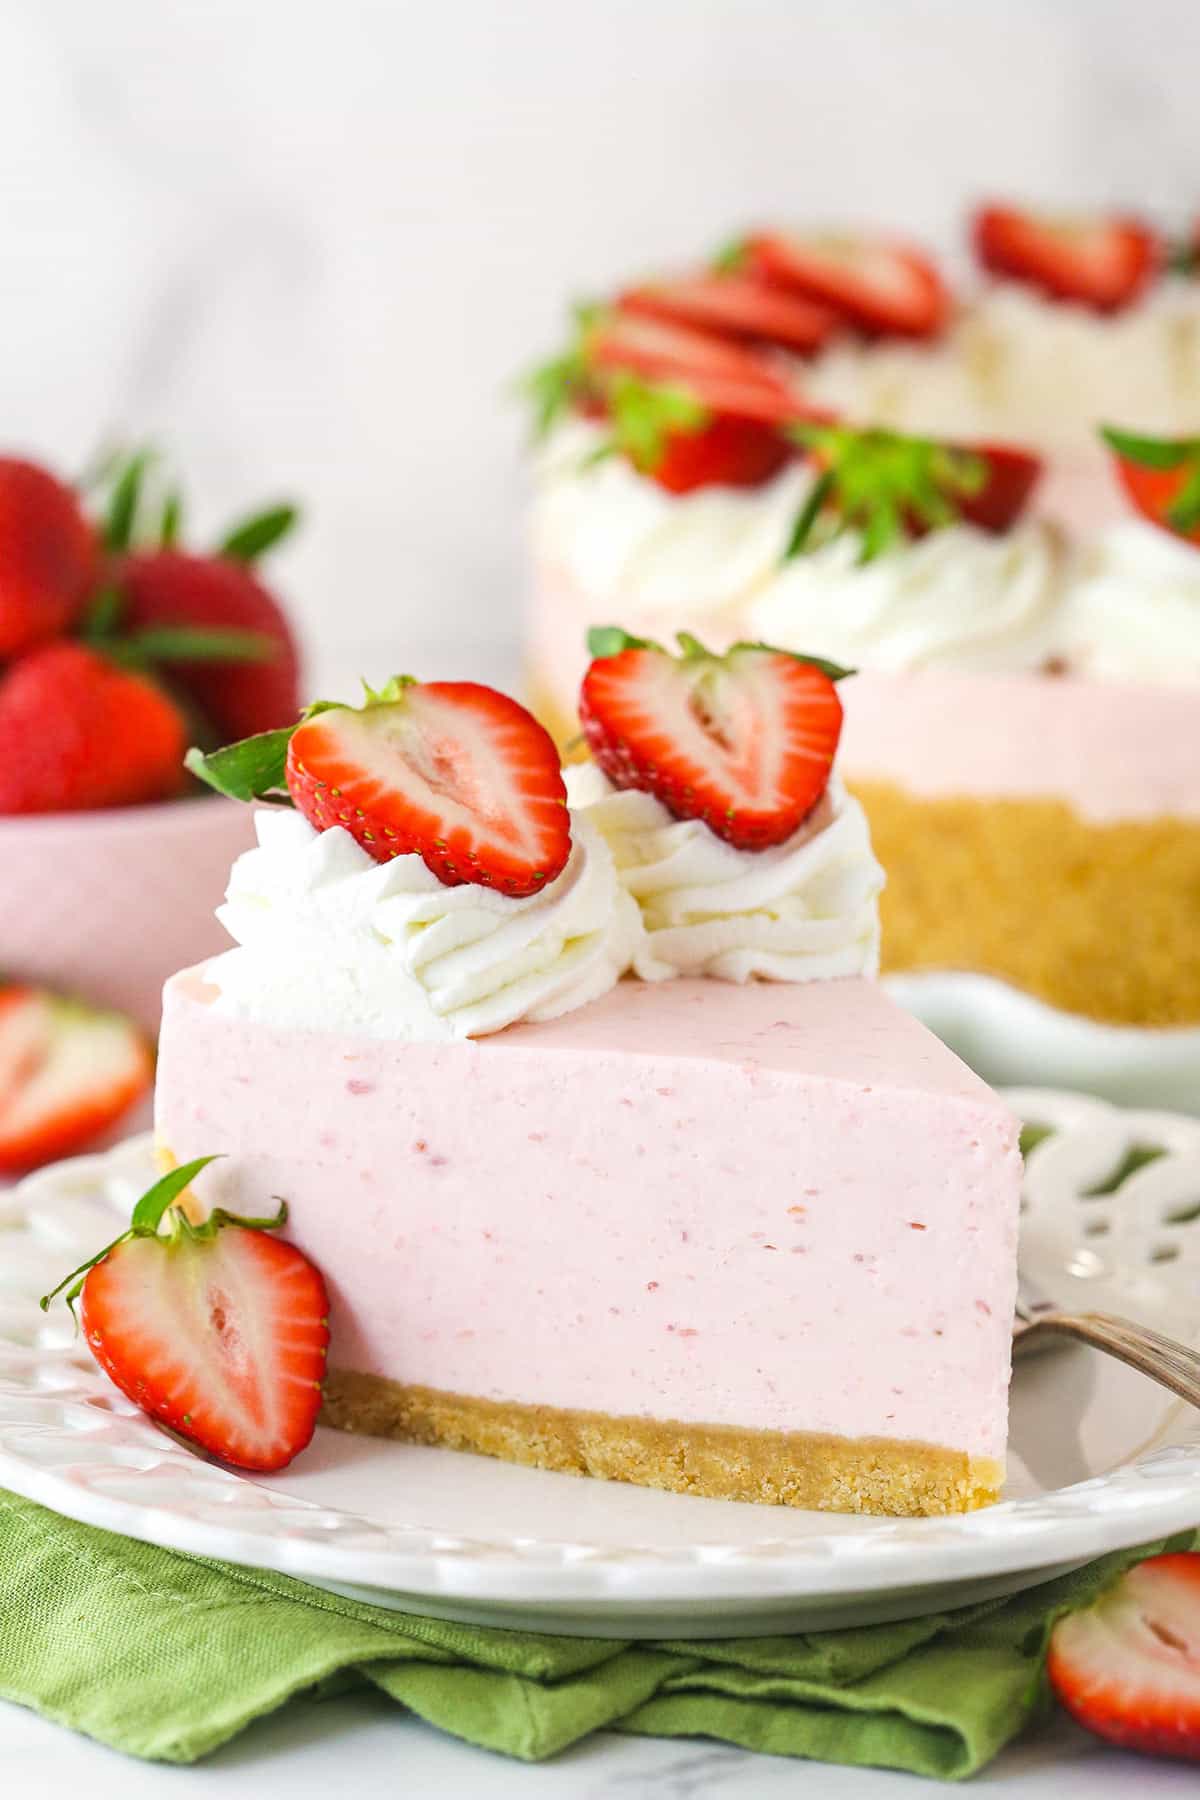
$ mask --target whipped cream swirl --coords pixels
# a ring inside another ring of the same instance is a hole
[[[1132,521],[1106,531],[1081,548],[1067,595],[1060,636],[1062,655],[1079,673],[1104,679],[1186,685],[1200,681],[1200,550],[1147,523]]]
[[[1062,586],[1060,542],[1054,529],[1036,521],[996,536],[964,523],[895,546],[869,563],[858,565],[859,540],[852,532],[785,564],[749,609],[749,636],[888,673],[931,666],[977,672],[1036,667],[1054,653]]]
[[[219,919],[239,946],[209,963],[206,976],[219,990],[216,1010],[279,1027],[351,1032],[406,1041],[435,1042],[490,1034],[520,1020],[547,1020],[585,1004],[611,989],[636,956],[642,933],[636,906],[619,883],[611,855],[596,825],[579,815],[572,819],[572,849],[566,869],[538,894],[518,900],[472,884],[446,888],[415,854],[379,865],[340,827],[318,833],[297,813],[281,810],[256,815],[257,848],[236,859]]]
[[[642,979],[659,980],[678,975],[706,975],[741,983],[755,977],[794,981],[876,974],[879,956],[878,896],[885,878],[872,853],[866,819],[858,802],[847,795],[836,775],[810,819],[785,843],[763,851],[741,852],[716,837],[703,822],[676,820],[654,796],[634,790],[615,791],[595,765],[585,765],[565,770],[570,803],[599,828],[610,847],[621,883],[640,908],[645,933],[633,956],[633,968]]]
[[[589,463],[588,458],[603,441],[603,431],[586,420],[570,420],[554,433],[536,462],[533,531],[536,556],[624,621],[649,629],[658,617],[695,623],[741,603],[774,571],[785,549],[809,480],[799,465],[788,467],[764,486],[748,490],[712,485],[678,496],[663,490],[617,454]]]

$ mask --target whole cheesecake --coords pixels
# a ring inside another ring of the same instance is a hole
[[[333,1307],[324,1418],[336,1426],[711,1497],[893,1515],[957,1512],[993,1501],[1003,1486],[1020,1178],[1017,1122],[987,1087],[875,985],[880,879],[861,809],[830,770],[842,713],[826,674],[775,651],[685,661],[627,647],[593,681],[588,723],[601,761],[570,774],[566,863],[519,895],[471,879],[444,883],[444,855],[490,859],[482,837],[498,829],[497,760],[519,772],[520,807],[537,804],[532,719],[481,753],[476,720],[438,723],[436,768],[408,713],[432,687],[319,713],[293,736],[288,780],[303,812],[261,811],[258,846],[235,863],[222,918],[237,947],[167,983],[156,1095],[156,1134],[167,1161],[221,1154],[194,1184],[202,1203],[255,1217],[286,1198],[289,1235],[323,1270]],[[616,763],[606,730],[634,686],[654,694],[658,777],[690,734],[694,785],[729,783],[720,812],[633,784],[634,726]],[[425,807],[481,806],[470,852],[451,825],[424,850],[397,844],[396,765]]]
[[[850,665],[841,771],[865,807],[890,880],[883,901],[883,968],[890,973],[962,972],[994,978],[1038,1005],[1037,1018],[1115,1030],[1128,1059],[1141,1031],[1149,1056],[1180,1057],[1189,1041],[1200,1072],[1200,606],[1200,281],[1161,273],[1161,247],[1126,221],[1095,222],[1092,237],[1034,242],[1002,218],[1026,265],[982,214],[976,224],[991,282],[958,299],[918,253],[843,241],[821,261],[813,241],[760,233],[745,241],[739,273],[705,277],[703,318],[687,279],[641,284],[585,325],[534,464],[533,575],[526,625],[530,697],[567,744],[589,623],[612,619],[642,638],[667,642],[681,628],[718,647],[761,640]],[[802,361],[753,310],[752,278],[772,303],[780,293],[826,306],[833,320]],[[772,463],[719,436],[727,414],[791,447]],[[860,292],[873,282],[894,307],[864,330]],[[701,328],[746,364],[710,366],[696,343]],[[724,278],[740,311],[736,335],[708,294]],[[665,334],[673,321],[685,335],[642,340],[647,303]],[[963,455],[976,460],[973,481],[956,476]],[[1101,421],[1123,428],[1102,440]]]

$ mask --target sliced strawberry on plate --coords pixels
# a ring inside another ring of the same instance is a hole
[[[995,203],[978,209],[971,224],[976,256],[989,271],[1029,283],[1053,297],[1078,302],[1103,313],[1128,306],[1140,295],[1163,260],[1163,247],[1157,233],[1139,219],[1118,215],[1071,218],[1037,213]]]
[[[0,815],[73,811],[150,803],[179,793],[184,781],[182,760],[187,739],[183,718],[173,701],[151,679],[120,667],[106,656],[78,642],[60,641],[34,649],[0,675]]]
[[[1102,435],[1113,453],[1117,475],[1138,512],[1152,524],[1200,547],[1200,438],[1176,439],[1151,438],[1112,427],[1102,427]]]
[[[746,274],[711,272],[643,283],[622,293],[618,302],[619,309],[753,343],[780,347],[804,356],[818,351],[838,328],[838,316],[832,310],[798,294],[789,293]]]
[[[98,547],[76,492],[40,467],[20,459],[0,457],[0,659],[10,658],[69,629],[80,615],[97,573]]]
[[[716,835],[742,850],[763,850],[790,837],[819,802],[826,789],[841,730],[842,708],[833,681],[846,671],[760,644],[737,644],[723,656],[712,655],[692,636],[680,632],[681,657],[610,626],[588,634],[593,660],[583,680],[579,712],[593,757],[615,786],[653,793],[677,819],[702,819]]]
[[[1008,446],[951,444],[883,429],[810,422],[790,428],[790,435],[810,453],[818,474],[797,519],[785,556],[791,557],[824,544],[846,528],[860,533],[860,562],[870,562],[899,540],[913,539],[963,520],[995,533],[1008,529],[1025,506],[1041,471],[1040,459]]]
[[[149,1046],[134,1025],[119,1014],[98,1011],[27,985],[0,987],[0,1173],[15,1174],[81,1151],[112,1127],[150,1090],[153,1066]]]
[[[1200,1762],[1200,1551],[1167,1553],[1138,1564],[1092,1606],[1063,1617],[1053,1629],[1047,1666],[1050,1683],[1063,1705],[1085,1728],[1124,1748]]]
[[[327,1289],[320,1273],[297,1248],[270,1233],[286,1222],[286,1204],[270,1219],[243,1219],[218,1209],[198,1224],[186,1196],[187,1185],[213,1158],[204,1156],[164,1176],[136,1204],[129,1229],[42,1300],[43,1309],[70,1282],[69,1303],[80,1297],[80,1323],[93,1356],[120,1390],[150,1417],[232,1466],[263,1472],[284,1468],[311,1440],[319,1411],[329,1338]]]
[[[740,248],[745,267],[761,279],[829,308],[860,330],[875,335],[895,335],[924,340],[939,334],[949,314],[949,294],[935,265],[920,252],[904,244],[852,234],[775,232],[752,235]]]

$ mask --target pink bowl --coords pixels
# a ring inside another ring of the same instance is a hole
[[[232,860],[254,842],[252,809],[220,798],[202,796],[160,804],[98,812],[0,818],[0,974],[7,978],[30,979],[129,1013],[153,1034],[158,1030],[162,984],[171,973],[230,946],[230,941],[212,914],[223,897]]]

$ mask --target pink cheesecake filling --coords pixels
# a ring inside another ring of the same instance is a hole
[[[900,674],[863,672],[840,686],[846,713],[841,764],[845,778],[889,782],[925,798],[966,797],[1063,800],[1084,819],[1102,825],[1170,817],[1200,821],[1200,706],[1189,688],[1103,682],[1034,673],[980,676],[935,669]]]
[[[220,1016],[199,971],[186,971],[166,986],[157,1096],[157,1136],[178,1159],[225,1152],[198,1184],[207,1202],[257,1212],[286,1197],[290,1235],[324,1270],[333,1300],[331,1365],[458,1394],[627,1416],[918,1441],[1002,1460],[1005,1447],[1019,1173],[1016,1122],[982,1083],[871,984],[853,979],[791,986],[684,980],[656,987],[627,980],[598,1002],[547,1024],[519,1025],[482,1040],[430,1046],[276,1030]]]

